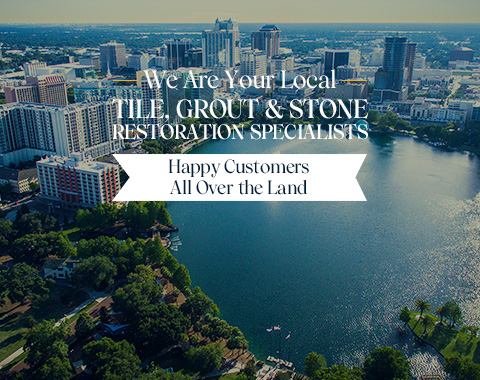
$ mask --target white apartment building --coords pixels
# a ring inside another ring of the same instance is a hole
[[[263,76],[267,75],[267,56],[266,52],[254,49],[256,50],[246,50],[242,51],[241,60],[241,75],[255,76]]]
[[[103,203],[112,203],[114,198],[120,189],[119,165],[96,161],[85,161],[82,153],[74,153],[70,158],[58,156],[51,156],[36,162],[41,196],[46,199],[64,204],[70,207],[93,207],[98,204]]]
[[[42,156],[57,154],[68,157],[75,152],[84,152],[86,156],[94,159],[103,156],[118,152],[125,147],[122,139],[113,140],[112,126],[117,122],[116,107],[109,101],[102,102],[78,103],[66,106],[52,106],[39,104],[21,103],[13,103],[0,106],[0,166],[8,166],[11,162],[16,164],[33,159],[35,155]]]

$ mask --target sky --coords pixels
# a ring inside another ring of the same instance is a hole
[[[239,23],[257,22],[262,23],[274,23],[303,22],[307,23],[342,22],[348,23],[353,22],[362,23],[376,22],[380,23],[411,22],[480,22],[480,0],[235,0],[63,0],[0,0],[0,22],[33,23],[173,23],[212,23],[217,17],[226,18],[234,17]]]

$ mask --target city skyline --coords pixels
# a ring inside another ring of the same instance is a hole
[[[2,11],[0,15],[0,23],[198,23],[216,17],[225,18],[234,17],[237,22],[248,23],[416,23],[480,23],[480,2],[473,0],[461,0],[454,2],[427,0],[408,0],[401,2],[390,0],[383,1],[373,0],[365,0],[360,7],[352,0],[342,0],[336,3],[301,0],[293,3],[282,0],[278,1],[268,0],[260,3],[252,0],[245,0],[236,8],[229,3],[216,0],[204,0],[201,7],[192,0],[184,0],[167,7],[167,3],[144,0],[137,0],[134,5],[126,0],[106,0],[102,2],[87,0],[82,2],[66,0],[59,9],[57,0],[44,0],[40,2],[33,0],[22,0],[21,10],[17,1],[1,0],[0,5]]]

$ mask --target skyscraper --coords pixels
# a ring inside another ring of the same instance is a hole
[[[187,67],[187,52],[192,46],[191,40],[185,39],[174,39],[166,42],[167,49],[168,67],[171,70],[175,70],[181,67]]]
[[[405,67],[406,69],[406,77],[405,79],[408,84],[412,81],[414,65],[415,61],[417,43],[408,43],[406,49]]]
[[[114,41],[110,41],[109,43],[103,44],[100,45],[100,56],[101,68],[103,72],[108,72],[108,70],[112,70],[127,66],[126,65],[126,53],[125,44]]]
[[[374,101],[382,102],[386,100],[401,100],[405,98],[406,94],[404,87],[404,79],[407,44],[407,38],[403,37],[386,37],[385,42],[384,57],[382,66],[375,75],[375,87],[373,97]]]
[[[202,37],[203,59],[203,67],[221,67],[230,68],[235,66],[240,63],[240,36],[238,27],[238,23],[234,21],[231,18],[227,20],[216,20],[213,30],[204,30]]]
[[[280,41],[280,30],[274,25],[265,25],[257,32],[252,32],[251,37],[251,42],[252,50],[257,49],[266,52],[268,58],[279,55]]]

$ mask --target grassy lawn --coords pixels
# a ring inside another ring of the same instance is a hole
[[[443,325],[436,325],[440,318],[428,313],[423,313],[428,315],[436,322],[433,324],[428,325],[425,335],[424,334],[425,326],[417,319],[420,313],[412,312],[411,314],[412,318],[409,323],[409,325],[417,336],[421,337],[427,342],[434,346],[444,357],[450,357],[457,354],[465,358],[469,358],[478,363],[480,363],[480,339],[476,337],[474,339],[468,334],[459,331],[458,329]]]
[[[52,319],[57,320],[81,303],[88,299],[88,295],[83,292],[75,292],[71,289],[63,286],[55,286],[51,293],[51,298],[47,307],[43,307],[38,310],[32,310],[29,302],[22,304],[12,304],[7,301],[5,305],[0,309],[0,362],[24,345],[25,341],[24,337],[28,329],[26,325],[26,317],[33,316],[36,321]],[[66,301],[66,297],[70,297],[70,304],[61,303]]]
[[[235,372],[237,373],[232,373],[219,376],[211,377],[207,378],[210,380],[236,380],[239,376],[240,372]]]
[[[95,300],[94,300],[88,304],[82,311],[87,312],[99,303]],[[77,313],[66,321],[68,322],[66,323],[71,324],[79,318],[79,313]]]
[[[78,227],[71,227],[71,228],[63,230],[63,231],[68,237],[71,242],[75,242],[79,240],[81,235],[80,231]]]
[[[220,379],[223,380],[236,380],[238,378],[239,374],[240,373],[232,373],[230,374],[226,374],[221,376]]]
[[[24,335],[28,329],[24,324],[23,316],[29,308],[29,305],[11,305],[8,301],[0,310],[0,361],[4,360],[8,356],[23,346],[25,342]]]

